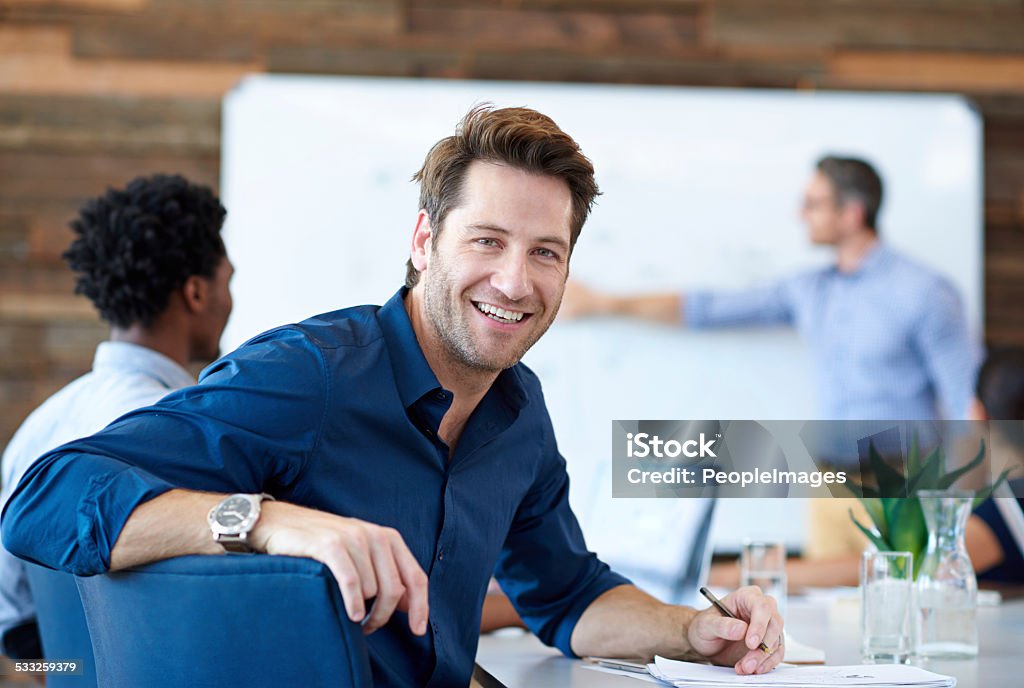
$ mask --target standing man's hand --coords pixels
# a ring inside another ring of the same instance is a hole
[[[559,312],[562,319],[577,319],[590,316],[607,314],[611,312],[612,306],[609,297],[586,286],[577,281],[570,279],[566,284]]]
[[[562,320],[583,318],[593,316],[615,316],[636,318],[668,325],[681,325],[683,321],[683,309],[686,298],[681,294],[672,292],[629,295],[619,295],[598,291],[570,279],[566,284],[559,313]]]
[[[256,550],[270,554],[309,557],[324,563],[338,582],[349,619],[363,623],[364,633],[369,634],[383,626],[397,609],[408,613],[409,627],[417,635],[425,635],[428,618],[428,579],[397,530],[352,518],[343,517],[283,502],[264,502],[259,520],[250,535],[250,540]],[[367,618],[365,600],[376,598]]]
[[[740,589],[722,598],[722,602],[737,618],[731,619],[723,615],[713,606],[700,612],[693,617],[687,629],[687,638],[693,650],[719,665],[734,665],[738,674],[764,673],[770,671],[782,661],[784,653],[783,639],[783,622],[774,599],[762,593],[757,586],[748,586]],[[758,647],[762,641],[773,651],[770,655]]]

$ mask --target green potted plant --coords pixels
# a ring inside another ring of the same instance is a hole
[[[921,461],[918,439],[915,433],[905,462],[906,470],[905,475],[886,462],[877,451],[873,443],[869,443],[869,461],[877,483],[877,488],[851,483],[846,485],[863,505],[872,522],[873,529],[861,524],[850,511],[851,520],[880,551],[908,551],[913,554],[914,574],[916,578],[928,541],[928,532],[918,493],[924,490],[945,490],[951,488],[955,482],[982,463],[985,453],[985,443],[982,439],[976,457],[960,468],[947,472],[942,447],[936,447]],[[972,508],[977,507],[1005,480],[1011,469],[1005,469],[992,484],[978,491],[974,498]]]

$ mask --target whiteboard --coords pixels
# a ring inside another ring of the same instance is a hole
[[[476,102],[529,106],[548,114],[576,139],[594,163],[602,194],[572,258],[571,273],[582,281],[617,292],[753,285],[830,259],[829,251],[809,246],[797,213],[803,188],[817,158],[828,152],[864,157],[876,165],[886,186],[879,226],[885,241],[949,276],[963,296],[972,329],[982,330],[982,132],[980,119],[967,100],[951,95],[835,93],[630,86],[256,75],[246,79],[226,97],[223,110],[222,197],[229,212],[224,236],[235,267],[235,309],[223,341],[227,351],[264,329],[349,305],[384,302],[401,284],[417,209],[418,188],[410,181],[432,143],[453,132],[457,120]],[[573,479],[572,499],[584,522],[610,499],[610,449],[612,419],[815,419],[817,409],[802,342],[789,330],[690,332],[629,321],[557,322],[525,359],[541,377],[561,448]],[[773,503],[781,534],[792,544],[802,537],[802,505]],[[751,511],[722,503],[718,516],[735,545]]]

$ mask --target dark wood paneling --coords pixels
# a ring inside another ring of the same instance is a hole
[[[812,46],[827,50],[838,48],[912,48],[922,50],[1021,51],[1024,33],[1024,13],[1019,2],[952,1],[944,2],[904,2],[889,0],[776,0],[771,2],[743,0],[720,0],[713,3],[710,40],[717,45],[747,45],[782,44]]]
[[[101,152],[107,155],[164,152],[171,151],[181,155],[218,156],[220,143],[220,103],[210,99],[120,97],[116,96],[59,96],[13,95],[0,93],[0,149],[39,152]]]
[[[121,185],[136,176],[161,172],[182,174],[196,182],[217,187],[220,157],[212,155],[177,155],[156,151],[141,155],[117,155],[46,152],[0,151],[0,203],[13,206],[28,204],[80,202],[101,192],[109,186]]]
[[[663,12],[604,13],[593,11],[557,11],[510,9],[491,9],[476,7],[441,8],[429,6],[411,8],[408,14],[408,30],[414,34],[442,37],[465,48],[497,49],[508,48],[520,52],[531,50],[549,50],[591,53],[610,50],[642,51],[648,53],[677,50],[697,45],[699,38],[699,7],[686,7],[685,11]]]

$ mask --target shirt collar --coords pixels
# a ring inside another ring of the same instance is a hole
[[[425,358],[416,337],[404,303],[409,288],[403,287],[379,309],[378,318],[395,375],[396,384],[403,406],[407,409],[427,394],[436,392],[443,389]],[[518,411],[527,404],[528,399],[517,365],[500,373],[491,390],[498,390],[512,408]]]
[[[889,254],[888,248],[880,241],[876,241],[875,243],[864,257],[854,274],[870,272],[883,265]]]
[[[404,407],[408,408],[426,394],[441,389],[441,385],[426,360],[417,340],[405,307],[404,298],[409,289],[403,287],[379,309],[378,318],[390,359],[400,397]]]
[[[857,278],[883,267],[892,252],[880,241],[876,241],[864,256],[860,263],[854,271],[846,273],[839,271],[838,265],[834,265],[832,269],[837,274],[847,278]]]
[[[184,368],[168,357],[150,348],[127,342],[106,341],[99,344],[94,357],[93,370],[99,372],[108,371],[140,373],[155,380],[169,389],[176,389],[196,384],[195,378]]]

